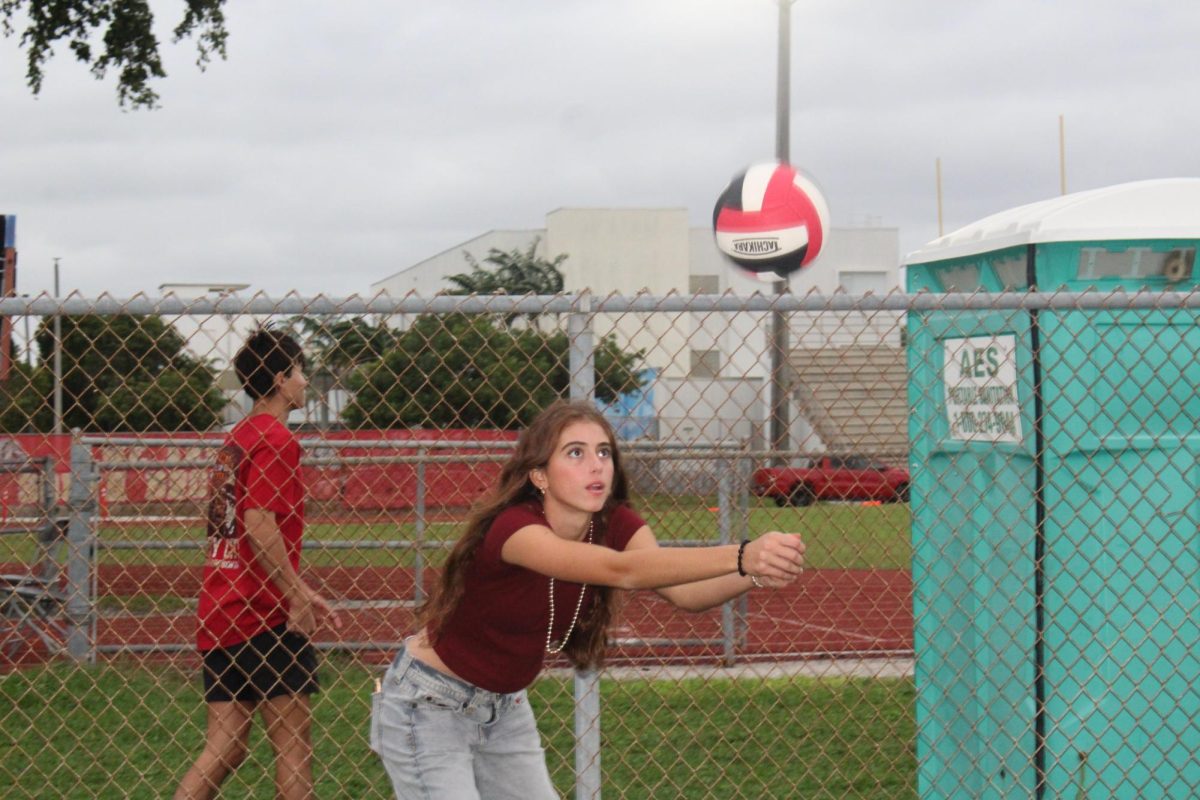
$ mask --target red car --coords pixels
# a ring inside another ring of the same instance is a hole
[[[875,463],[864,457],[824,457],[812,460],[806,467],[764,468],[754,471],[750,489],[756,496],[773,498],[777,505],[807,506],[816,501],[874,500],[884,502],[908,502],[910,479],[908,471]]]

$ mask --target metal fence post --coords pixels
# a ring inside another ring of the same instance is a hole
[[[593,670],[576,670],[574,676],[575,800],[595,800],[601,797],[600,734],[600,694],[599,675]],[[569,359],[569,395],[571,399],[593,401],[595,385],[594,370],[594,335],[591,327],[590,294],[585,290],[576,297],[574,310],[568,315]]]
[[[739,541],[750,537],[750,479],[753,472],[753,464],[750,457],[744,456],[734,459],[734,485],[732,494],[734,514],[733,519],[734,540]],[[744,646],[748,643],[749,593],[744,593],[736,599],[736,629],[739,643]],[[741,442],[744,453],[752,449],[750,440]]]
[[[93,523],[99,474],[92,459],[90,448],[79,441],[80,431],[74,430],[72,436],[70,455],[70,483],[68,493],[68,549],[66,594],[67,630],[67,646],[69,655],[78,662],[95,663],[95,649],[91,627],[93,619],[94,536]]]
[[[718,524],[720,544],[728,544],[732,541],[731,534],[731,526],[733,513],[731,462],[721,459],[716,462],[718,473],[717,487],[718,491]],[[726,667],[733,666],[736,660],[736,627],[734,601],[722,602],[721,618],[723,662]]]
[[[419,448],[416,469],[415,525],[414,570],[414,597],[417,604],[423,603],[425,596],[424,583],[424,555],[423,550],[426,525],[426,500],[427,486],[426,463],[427,449]]]
[[[576,670],[574,679],[575,733],[576,738],[575,755],[575,800],[597,800],[601,797],[600,724],[601,701],[599,676],[595,670]]]
[[[595,390],[594,361],[594,336],[590,311],[591,299],[589,292],[585,290],[578,295],[574,303],[575,309],[568,316],[569,358],[569,395],[572,400],[582,400],[593,401]]]

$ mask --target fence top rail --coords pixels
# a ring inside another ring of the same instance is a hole
[[[477,441],[430,440],[390,440],[386,441],[342,439],[300,436],[300,442],[308,450],[331,448],[375,450],[415,449],[420,450],[510,450],[516,447],[515,440]],[[79,437],[79,444],[90,446],[140,447],[217,448],[224,443],[224,433],[214,433],[208,438],[176,438],[86,434]],[[744,444],[736,440],[723,442],[693,443],[669,441],[635,440],[620,443],[621,451],[663,451],[748,453]]]
[[[339,439],[301,435],[298,440],[307,448],[336,447],[362,449],[428,449],[432,450],[455,449],[471,450],[476,449],[511,449],[516,443],[510,440],[483,441],[467,440],[463,441],[445,440],[365,440]],[[125,435],[86,434],[79,437],[80,444],[93,446],[147,447],[152,446],[190,448],[216,448],[224,444],[225,432],[214,432],[207,438],[172,438],[148,436],[144,437]]]
[[[864,294],[746,295],[622,295],[594,296],[586,291],[578,294],[543,295],[393,296],[305,297],[290,295],[278,299],[265,296],[184,299],[172,296],[119,298],[103,295],[94,299],[79,296],[0,299],[0,316],[29,315],[180,315],[237,314],[334,316],[368,314],[433,313],[437,314],[538,313],[716,312],[923,311],[980,309],[1037,310],[1068,309],[1149,309],[1200,308],[1200,292],[1117,291],[1047,292],[904,293],[897,290],[885,295]]]
[[[506,457],[504,453],[494,452],[489,454],[360,456],[304,456],[301,461],[304,466],[319,467],[380,466],[403,464],[438,464],[495,463]],[[724,449],[690,450],[685,448],[665,447],[656,449],[636,449],[626,454],[631,460],[709,461],[779,458],[806,459],[828,454],[807,455],[800,451],[755,450],[730,448]],[[211,466],[212,461],[203,459],[179,459],[175,460],[104,460],[97,464],[101,471],[201,469]],[[865,455],[882,460],[908,457],[906,452],[874,451]],[[863,456],[861,451],[854,455]]]

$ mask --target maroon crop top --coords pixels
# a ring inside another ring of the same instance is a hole
[[[539,503],[524,503],[503,510],[492,523],[466,575],[464,597],[442,626],[433,650],[457,676],[481,688],[498,693],[512,693],[528,687],[541,671],[545,657],[546,633],[549,620],[549,577],[501,560],[502,545],[517,531],[531,525],[547,525]],[[624,550],[632,536],[646,523],[627,505],[619,505],[612,512],[607,537],[596,532],[596,541],[615,550]],[[555,580],[555,640],[559,640],[569,627],[579,596],[580,584]],[[589,586],[579,618],[586,618],[594,597]]]

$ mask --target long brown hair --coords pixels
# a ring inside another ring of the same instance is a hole
[[[628,500],[628,484],[611,424],[589,403],[578,401],[557,401],[542,411],[521,434],[512,455],[503,466],[497,484],[475,504],[468,516],[464,533],[453,548],[444,566],[438,586],[417,611],[417,625],[426,628],[434,642],[439,637],[441,625],[456,609],[464,594],[466,576],[477,552],[494,520],[505,509],[524,502],[541,503],[540,494],[529,479],[531,470],[546,467],[564,429],[575,422],[591,422],[601,426],[612,445],[613,475],[612,491],[595,520],[596,544],[604,544],[608,537],[608,524],[614,508]],[[600,666],[604,656],[608,626],[613,616],[614,594],[611,587],[592,586],[593,597],[589,612],[579,619],[576,630],[564,647],[564,652],[575,666],[593,668]]]

